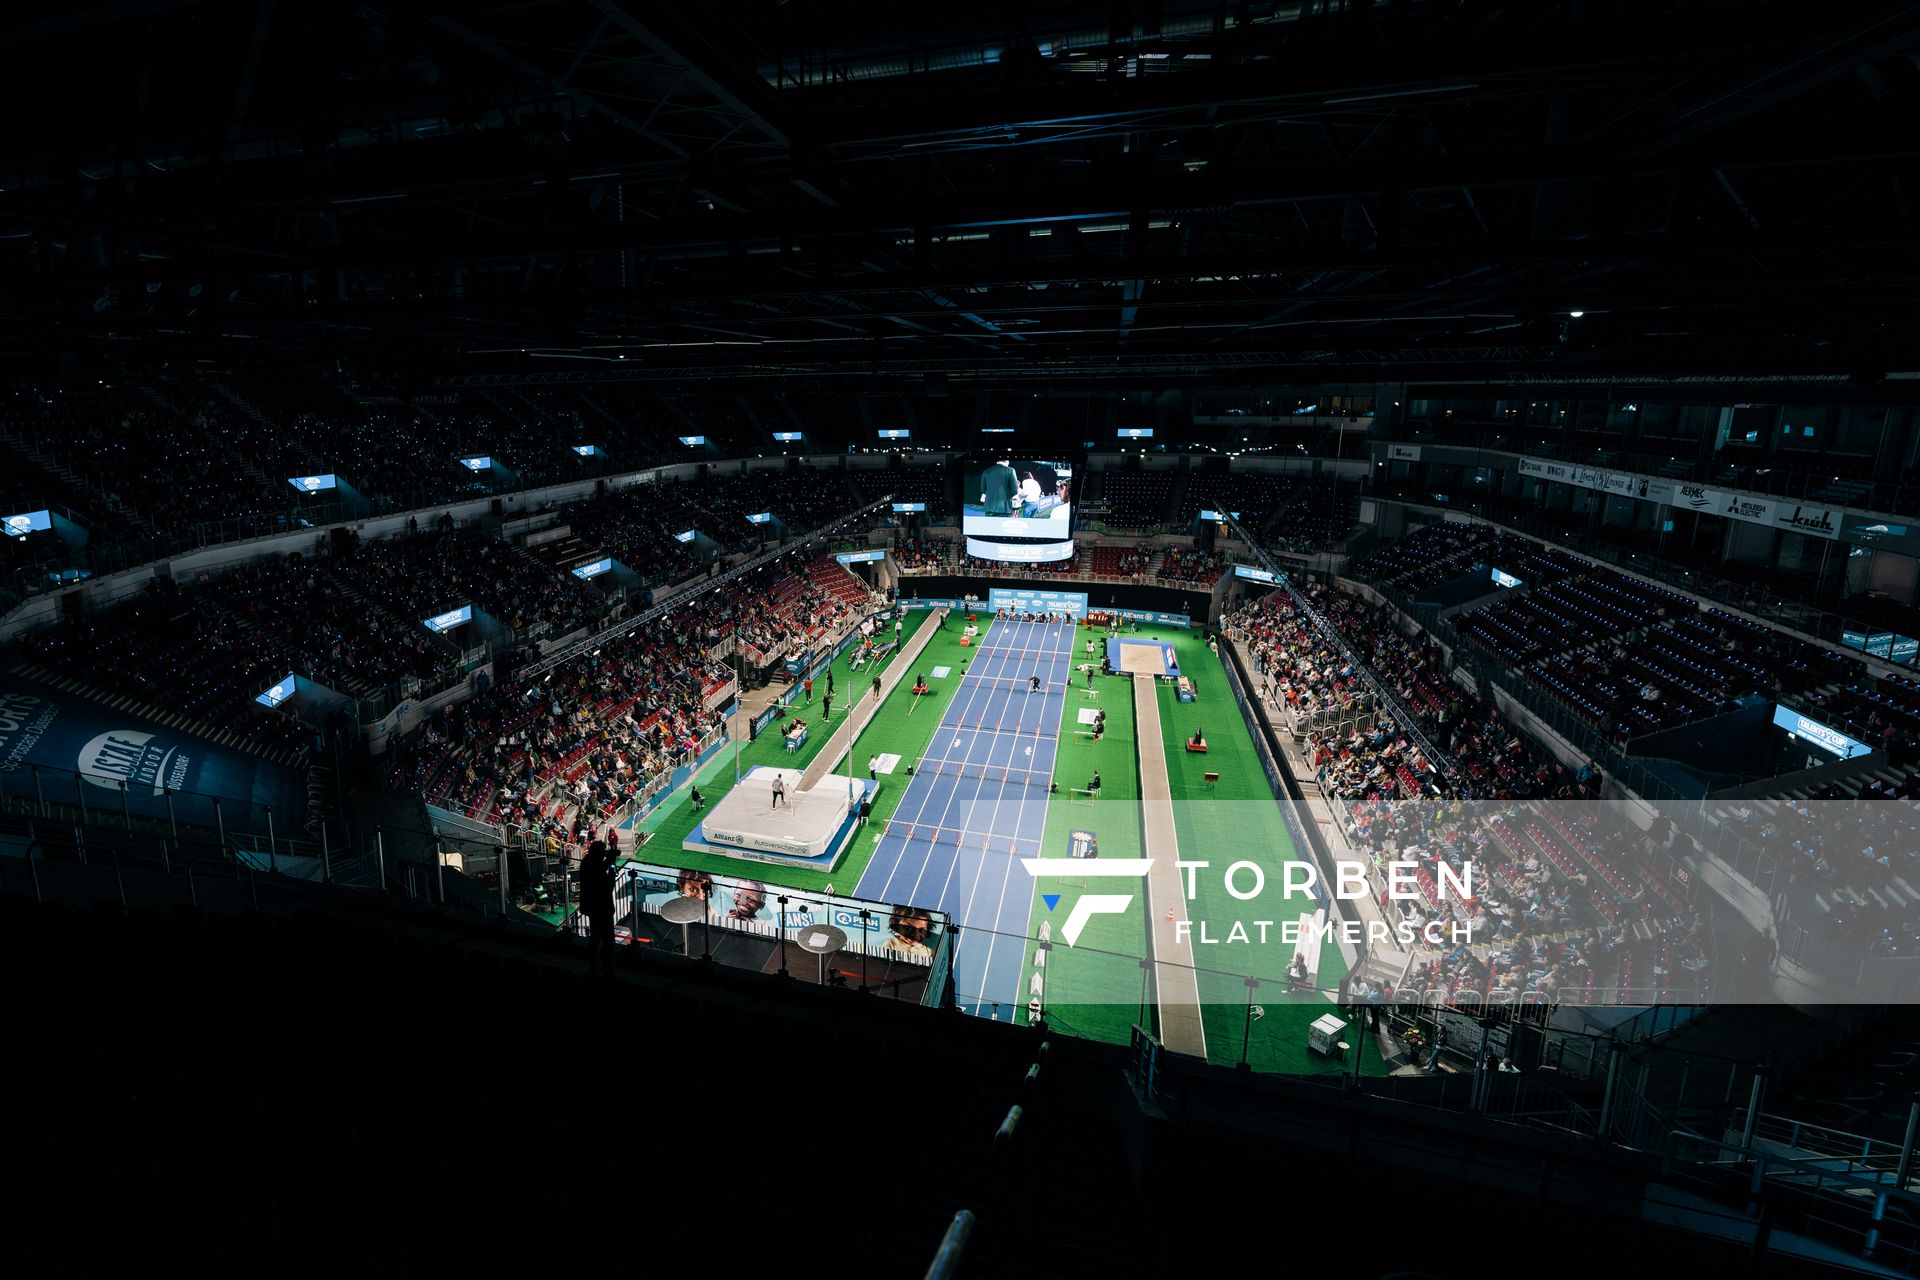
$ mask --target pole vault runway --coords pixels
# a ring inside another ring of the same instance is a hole
[[[995,622],[989,627],[912,778],[854,893],[862,898],[945,911],[961,929],[953,965],[957,1000],[969,1012],[1009,1019],[1023,1000],[1018,991],[1033,885],[1018,859],[1040,856],[1062,716],[1069,689],[1075,629],[1071,623]]]

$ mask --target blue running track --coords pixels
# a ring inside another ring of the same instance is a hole
[[[960,927],[953,969],[958,1002],[966,1011],[1011,1019],[1019,994],[1017,989],[1032,898],[1032,881],[1016,860],[1041,855],[1051,781],[1071,672],[1075,628],[1069,623],[994,622],[988,630],[907,789],[854,893],[861,898],[941,910]]]

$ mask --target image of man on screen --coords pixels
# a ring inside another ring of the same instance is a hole
[[[1031,469],[1021,472],[1020,499],[1023,515],[1033,515],[1042,499],[1042,491],[1039,483]]]
[[[1011,516],[1014,512],[1014,504],[1019,492],[1020,482],[1009,460],[998,461],[983,473],[981,500],[984,513],[989,516]]]

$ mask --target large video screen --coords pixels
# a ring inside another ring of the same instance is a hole
[[[963,494],[963,533],[972,536],[1000,536],[1060,539],[1071,531],[1073,467],[1064,462],[992,457],[968,461]]]

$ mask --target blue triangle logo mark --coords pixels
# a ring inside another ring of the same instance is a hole
[[[1054,910],[1060,900],[1061,895],[1057,894],[1044,894],[1042,897],[1050,912]]]

